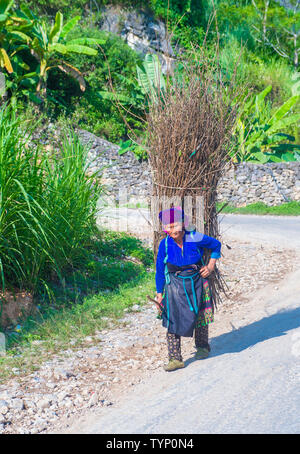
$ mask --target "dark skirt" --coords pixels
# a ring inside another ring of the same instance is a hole
[[[213,314],[208,281],[199,275],[199,266],[194,265],[194,269],[184,269],[177,267],[178,271],[174,272],[174,265],[167,263],[169,272],[170,282],[165,285],[165,292],[163,300],[162,325],[167,328],[168,332],[185,337],[193,337],[194,328],[201,325],[203,326],[213,321]]]

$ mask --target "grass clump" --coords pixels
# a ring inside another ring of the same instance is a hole
[[[81,143],[76,135],[70,131],[66,136],[59,150],[43,149],[32,141],[33,130],[25,119],[17,115],[13,109],[9,107],[0,109],[0,267],[2,291],[12,286],[22,289],[29,289],[34,293],[37,287],[43,283],[46,287],[49,276],[62,280],[65,272],[77,264],[84,253],[84,246],[90,239],[95,229],[95,216],[97,212],[97,205],[102,189],[99,170],[91,174],[87,174],[88,164],[87,155],[88,151]]]
[[[223,206],[225,205],[221,203],[217,204],[218,210],[222,213],[244,214],[261,215],[266,215],[289,216],[300,216],[300,202],[296,201],[292,201],[275,206],[269,206],[262,202],[253,203],[243,207],[236,207],[229,205]]]

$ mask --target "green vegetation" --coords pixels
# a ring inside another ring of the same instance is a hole
[[[17,115],[11,107],[0,109],[0,260],[1,288],[5,289],[9,284],[34,290],[40,282],[47,286],[46,280],[48,276],[54,275],[61,279],[64,271],[75,264],[84,250],[84,245],[91,237],[95,229],[95,218],[97,210],[97,202],[102,190],[99,170],[91,175],[86,174],[87,152],[74,134],[66,136],[58,155],[52,150],[41,149],[38,144],[34,145],[29,143],[33,129],[23,117]]]
[[[99,31],[95,24],[88,23],[78,15],[65,20],[63,14],[57,11],[51,26],[48,16],[38,16],[22,1],[19,9],[14,9],[14,1],[0,0],[0,65],[6,80],[6,90],[9,101],[20,109],[30,100],[33,112],[39,117],[41,108],[53,121],[65,116],[75,126],[80,126],[115,142],[127,136],[128,126],[140,130],[141,122],[131,114],[122,111],[113,103],[108,87],[112,82],[123,104],[130,106],[133,114],[140,115],[143,96],[136,80],[136,65],[142,60],[121,38]],[[128,125],[124,124],[124,115]]]
[[[72,123],[90,131],[115,143],[121,139],[127,137],[128,127],[139,130],[143,127],[140,120],[123,109],[119,110],[115,102],[115,95],[111,94],[110,79],[120,101],[125,108],[130,110],[134,115],[141,116],[144,97],[136,80],[136,65],[141,63],[141,58],[118,36],[99,31],[96,27],[88,27],[82,24],[77,26],[70,34],[70,39],[76,39],[88,37],[97,40],[105,41],[97,55],[91,56],[72,55],[66,58],[69,64],[76,67],[83,74],[87,88],[83,93],[79,88],[77,83],[72,82],[70,87],[70,78],[66,75],[62,80],[55,69],[49,76],[49,84],[52,96],[56,101],[49,106],[50,114],[55,118],[67,116]],[[123,116],[127,122],[128,126],[124,123]]]
[[[293,155],[293,151],[300,151],[300,144],[293,144],[296,137],[280,132],[288,127],[293,127],[297,128],[300,121],[300,113],[292,115],[287,115],[300,100],[300,95],[292,96],[272,114],[270,103],[265,103],[265,98],[272,89],[270,85],[259,94],[251,97],[245,104],[241,112],[237,122],[235,133],[237,140],[237,144],[232,155],[233,161],[238,162],[248,161],[262,163],[288,161],[297,161],[298,154]]]
[[[28,48],[38,63],[38,69],[35,73],[31,73],[31,79],[34,85],[34,79],[38,78],[36,89],[36,93],[39,97],[40,101],[45,101],[47,96],[47,81],[49,70],[55,68],[68,74],[78,81],[81,90],[85,91],[85,81],[78,69],[68,64],[62,57],[74,53],[81,55],[86,55],[93,56],[97,55],[97,51],[89,46],[104,44],[105,40],[85,37],[86,38],[68,39],[70,32],[76,25],[81,16],[76,16],[68,22],[64,24],[62,12],[57,12],[53,25],[48,32],[48,27],[44,21],[40,23],[35,16],[29,15],[27,19],[32,21],[33,26],[31,32],[34,38],[29,38],[28,44]]]
[[[40,363],[52,354],[71,347],[78,348],[84,344],[84,338],[94,334],[108,325],[108,318],[113,323],[118,323],[118,319],[127,311],[131,311],[132,306],[138,304],[142,306],[147,301],[146,294],[154,294],[154,273],[148,268],[153,262],[152,252],[144,248],[139,240],[124,233],[114,233],[107,231],[102,231],[97,233],[93,241],[86,250],[86,256],[81,258],[81,264],[72,272],[66,272],[64,276],[64,285],[55,286],[55,282],[49,283],[52,291],[56,295],[51,305],[46,305],[42,294],[37,295],[38,310],[35,315],[27,319],[19,328],[8,333],[7,355],[0,359],[0,376],[2,380],[14,375],[12,368],[18,368],[20,373],[38,369]]]
[[[224,206],[224,203],[217,203],[217,209],[222,213],[246,214],[259,215],[268,215],[291,216],[300,216],[300,202],[292,201],[276,206],[269,206],[261,202],[254,203],[243,207],[236,207],[228,205]]]
[[[13,108],[6,106],[0,110],[0,265],[2,291],[20,288],[32,291],[36,312],[26,320],[19,320],[20,326],[7,326],[9,352],[7,357],[0,360],[1,377],[8,377],[12,364],[37,364],[44,356],[26,355],[14,357],[18,346],[28,352],[34,340],[43,340],[47,346],[45,354],[58,349],[72,338],[80,340],[83,336],[93,333],[105,325],[101,317],[111,317],[115,319],[134,304],[145,301],[145,295],[153,290],[153,274],[147,271],[153,262],[152,252],[142,246],[141,241],[127,234],[99,230],[96,225],[97,203],[102,191],[99,172],[87,175],[87,150],[81,144],[76,135],[69,132],[59,151],[43,148],[34,142],[31,134],[36,125],[29,126],[24,117],[18,116]],[[1,297],[1,313],[5,299],[5,293]]]
[[[268,86],[272,87],[265,99],[266,115],[250,115],[247,125],[244,119],[237,135],[241,141],[241,127],[244,132],[255,131],[257,127],[262,132],[277,110],[292,97],[299,95],[300,79],[297,70],[297,53],[299,49],[299,36],[293,36],[299,22],[299,11],[293,1],[294,8],[287,10],[273,0],[269,2],[266,13],[264,0],[215,1],[216,18],[209,23],[213,11],[212,2],[205,0],[136,0],[98,0],[94,2],[76,0],[71,3],[66,0],[34,2],[30,0],[16,1],[0,0],[0,64],[6,79],[7,97],[21,108],[30,98],[32,107],[35,113],[34,103],[40,103],[46,114],[53,120],[67,118],[73,125],[82,127],[115,143],[128,141],[130,129],[143,138],[143,126],[145,91],[141,82],[142,58],[118,37],[98,30],[98,23],[101,18],[101,7],[110,3],[127,7],[141,7],[157,18],[167,21],[174,48],[177,42],[187,50],[202,43],[208,24],[210,25],[206,41],[207,59],[219,32],[220,44],[220,62],[225,84],[230,82],[237,61],[241,61],[237,69],[239,84],[248,86],[245,95],[259,96]],[[289,135],[284,159],[298,159],[295,153],[299,144],[299,123],[296,118],[299,113],[299,100],[284,114],[293,116],[295,123],[284,124],[275,136],[258,140],[253,148],[254,160],[266,162],[266,157],[260,155],[265,152],[274,154],[271,146],[266,150],[266,145],[274,145],[275,137],[282,146],[283,134]],[[138,157],[143,157],[142,149],[132,148]],[[249,146],[244,143],[249,161]],[[282,153],[276,153],[275,160],[282,157]],[[117,99],[123,107],[115,104]],[[236,151],[240,154],[238,141]],[[111,82],[114,88],[111,93]]]

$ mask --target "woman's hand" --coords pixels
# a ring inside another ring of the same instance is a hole
[[[155,300],[157,301],[158,305],[157,307],[158,311],[158,315],[161,316],[162,314],[162,303],[163,297],[162,293],[156,293],[156,297]]]
[[[211,258],[208,264],[202,267],[201,268],[199,272],[200,272],[201,277],[205,278],[207,277],[214,271],[216,260]]]
[[[163,299],[163,294],[161,293],[156,293],[156,300],[160,305]]]

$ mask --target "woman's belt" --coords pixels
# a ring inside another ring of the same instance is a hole
[[[172,273],[176,273],[181,271],[190,269],[193,270],[199,270],[202,264],[201,259],[197,262],[198,263],[188,265],[178,266],[167,262],[168,271]]]

